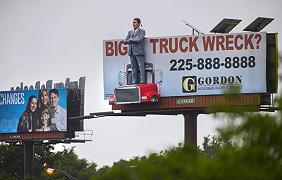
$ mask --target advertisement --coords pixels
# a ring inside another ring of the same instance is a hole
[[[11,133],[34,132],[59,131],[67,131],[67,89],[53,89],[49,90],[45,89],[39,90],[31,90],[9,91],[0,91],[0,133]]]
[[[247,33],[225,34],[193,35],[163,37],[151,37],[144,40],[146,72],[146,81],[158,84],[160,95],[161,97],[180,96],[207,95],[213,95],[222,94],[228,91],[234,91],[242,93],[266,93],[266,32],[249,32]],[[123,40],[105,40],[103,43],[103,63],[104,85],[104,98],[107,99],[114,93],[114,89],[120,86],[130,84],[131,78],[130,58],[127,53],[129,48],[123,44]]]

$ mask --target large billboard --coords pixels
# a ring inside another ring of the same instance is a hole
[[[154,37],[146,38],[144,43],[145,47],[146,75],[147,81],[153,82],[158,84],[161,97],[183,96],[206,95],[215,95],[222,94],[230,90],[243,93],[267,93],[266,80],[266,32],[249,32],[248,33],[222,34],[170,36],[166,37]],[[123,44],[123,40],[118,39],[116,40],[107,40],[103,41],[103,62],[104,84],[104,98],[107,99],[113,94],[115,88],[122,85],[130,84],[130,61],[127,53],[128,51],[127,46]]]
[[[39,90],[31,90],[9,91],[0,91],[0,133],[14,133],[37,132],[67,131],[67,89],[53,89],[49,90],[45,89]]]

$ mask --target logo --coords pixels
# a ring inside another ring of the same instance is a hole
[[[192,99],[178,99],[176,100],[176,104],[194,104],[196,102],[195,98],[190,98]]]
[[[192,93],[197,91],[197,77],[195,76],[184,76],[182,79],[182,89],[183,93]]]

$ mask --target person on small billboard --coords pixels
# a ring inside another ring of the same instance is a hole
[[[66,131],[67,129],[67,114],[66,109],[60,106],[59,103],[59,94],[57,89],[51,89],[49,93],[50,99],[50,103],[51,109],[50,107],[51,113],[51,125],[49,126],[51,131]]]
[[[18,124],[17,128],[17,132],[30,132],[36,127],[34,127],[36,123],[36,116],[37,104],[37,100],[36,96],[32,95],[33,96],[30,96],[25,110],[21,116],[19,121]]]

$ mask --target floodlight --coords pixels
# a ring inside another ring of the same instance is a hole
[[[229,19],[225,18],[215,26],[210,32],[217,33],[229,33],[233,28],[239,24],[242,20],[236,19]]]
[[[260,31],[275,19],[271,18],[257,17],[259,18],[257,18],[250,24],[244,29],[242,30],[245,31],[258,32]]]

